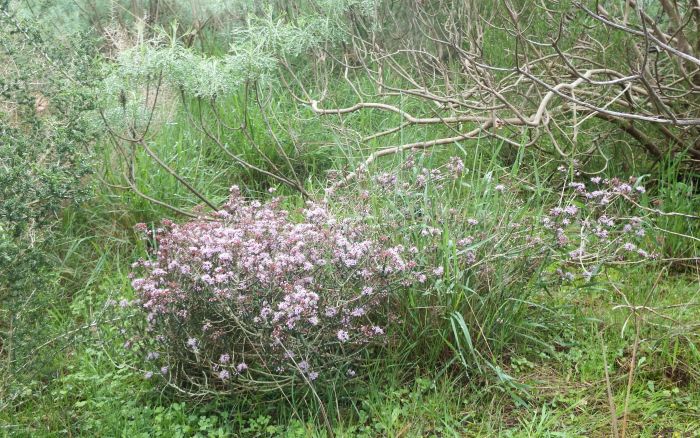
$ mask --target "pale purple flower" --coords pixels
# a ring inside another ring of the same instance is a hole
[[[433,274],[436,276],[442,276],[444,272],[444,268],[443,266],[439,266],[433,270]]]
[[[494,188],[495,190],[499,192],[503,192],[505,190],[505,186],[502,184],[497,184]]]
[[[628,242],[623,245],[623,249],[624,249],[627,251],[634,251],[636,250],[636,246],[632,243]]]
[[[632,189],[630,185],[625,183],[621,183],[616,189],[619,193],[627,194],[631,193]]]
[[[607,239],[609,233],[608,232],[608,231],[602,228],[598,227],[595,232],[596,236],[601,239]]]
[[[343,330],[339,330],[337,333],[337,338],[342,342],[347,342],[349,339],[349,335],[347,331]]]
[[[467,218],[467,224],[471,226],[473,226],[478,225],[479,221],[473,218],[469,218],[468,220]]]
[[[557,242],[559,246],[564,246],[569,243],[569,239],[564,232],[562,228],[558,228],[556,231],[557,231]]]
[[[609,227],[615,226],[614,225],[614,220],[606,215],[602,215],[598,220],[598,222]]]
[[[581,193],[585,192],[585,186],[583,183],[577,182],[571,182],[570,184],[569,182],[569,187],[574,188],[577,192]]]
[[[147,355],[146,359],[149,360],[154,360],[158,359],[160,355],[159,354],[158,352],[149,352]]]
[[[578,208],[574,205],[568,205],[562,210],[568,215],[573,216],[577,214],[578,210]]]
[[[472,244],[474,240],[473,237],[469,236],[467,237],[462,239],[457,242],[457,245],[460,246],[467,246]]]
[[[581,248],[577,248],[579,249],[574,250],[569,253],[570,258],[573,259],[579,259],[583,257],[584,255],[584,250]]]
[[[240,373],[241,373],[248,369],[248,365],[244,362],[240,362],[236,367],[237,372]]]
[[[418,249],[391,245],[392,238],[376,236],[373,221],[366,221],[365,216],[369,211],[366,201],[357,203],[359,215],[335,218],[326,203],[310,203],[301,211],[289,212],[281,209],[282,198],[276,198],[266,203],[245,200],[238,189],[233,188],[230,198],[214,218],[198,219],[178,224],[164,221],[153,261],[140,261],[135,268],[144,274],[130,275],[145,325],[141,336],[158,341],[169,355],[183,349],[192,356],[187,366],[171,373],[183,378],[204,372],[215,377],[226,370],[231,378],[247,366],[238,364],[243,357],[258,367],[274,369],[285,362],[283,346],[298,346],[297,355],[309,358],[312,353],[324,357],[340,342],[347,343],[348,360],[364,345],[384,342],[378,337],[384,332],[372,328],[376,311],[378,319],[383,319],[386,299],[395,289],[415,284],[419,274]],[[225,346],[240,346],[241,326],[260,334],[249,348],[222,353],[219,349]],[[442,174],[427,169],[421,174],[428,180],[441,180]],[[427,235],[440,235],[442,229],[426,226]],[[153,361],[157,356],[144,350],[143,357]],[[239,318],[240,326],[226,318],[232,314]],[[386,183],[392,183],[394,176],[386,175]],[[301,337],[309,341],[308,345],[299,343]],[[172,327],[182,327],[173,333]]]
[[[221,370],[218,374],[218,377],[222,380],[226,380],[230,378],[230,373],[228,370],[224,369],[225,370]]]
[[[167,366],[162,366],[160,369],[161,374],[163,375],[167,375],[169,371],[169,367]]]
[[[474,263],[476,260],[476,254],[473,252],[475,251],[467,251],[465,254],[465,259],[466,263],[470,264],[470,265]]]
[[[351,313],[351,316],[356,317],[360,317],[364,315],[365,313],[365,312],[364,308],[360,307],[356,307]]]
[[[385,188],[391,187],[391,186],[395,185],[397,180],[397,176],[394,174],[387,173],[383,173],[375,177],[375,181],[381,186]]]
[[[144,378],[147,379],[151,379],[153,375],[153,372],[149,371],[147,371],[146,373],[145,371]]]
[[[455,178],[459,177],[464,171],[465,167],[464,162],[458,157],[454,156],[450,158],[450,159],[446,166],[452,177]]]
[[[318,378],[319,374],[318,372],[313,371],[309,373],[308,374],[308,378],[310,381],[314,381]]]

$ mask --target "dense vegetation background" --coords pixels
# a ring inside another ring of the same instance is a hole
[[[0,5],[0,428],[6,436],[689,436],[700,433],[700,191],[700,3],[696,0],[626,1],[405,1],[359,0],[262,1],[234,0],[3,0]]]

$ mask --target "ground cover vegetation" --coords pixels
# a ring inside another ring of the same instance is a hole
[[[0,2],[0,426],[3,436],[615,436],[693,436],[700,433],[700,190],[700,3],[696,0],[563,1],[428,1],[340,0],[284,1],[80,0],[76,1],[4,0]]]

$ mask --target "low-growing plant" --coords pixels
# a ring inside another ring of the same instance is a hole
[[[406,245],[418,248],[415,258],[420,267],[427,267],[433,276],[401,299],[404,344],[403,361],[418,357],[424,366],[450,367],[456,362],[470,375],[502,383],[512,381],[504,370],[515,346],[542,352],[552,349],[546,334],[556,332],[552,311],[537,297],[559,288],[573,289],[607,284],[614,270],[652,263],[657,259],[658,236],[653,235],[654,217],[641,205],[649,202],[640,180],[633,178],[626,182],[616,178],[593,177],[584,182],[577,170],[572,178],[562,167],[548,183],[539,188],[544,194],[531,201],[523,202],[523,188],[517,179],[502,169],[493,169],[486,172],[467,168],[460,157],[452,157],[442,165],[425,167],[416,163],[418,157],[408,156],[399,169],[373,175],[363,175],[358,183],[361,198],[374,205],[374,215],[390,235],[409,239]],[[348,203],[357,198],[338,191],[335,203]]]
[[[400,244],[391,245],[360,218],[336,218],[324,204],[309,204],[298,218],[280,207],[281,197],[266,203],[245,200],[234,186],[229,200],[216,217],[196,220],[179,225],[166,221],[163,228],[155,231],[155,259],[134,264],[143,274],[132,281],[137,294],[136,317],[140,320],[132,325],[126,345],[142,358],[146,377],[161,376],[167,383],[191,394],[280,391],[295,386],[350,379],[361,372],[363,350],[386,343],[386,323],[398,316],[386,306],[391,294],[417,280],[416,265],[411,259],[412,251]]]

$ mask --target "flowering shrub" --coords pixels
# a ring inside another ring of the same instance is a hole
[[[524,284],[530,281],[528,276],[543,267],[542,273],[555,272],[559,280],[572,281],[577,278],[587,281],[608,266],[643,263],[657,258],[658,254],[650,248],[657,245],[657,236],[647,236],[647,230],[653,226],[654,220],[640,203],[646,191],[637,178],[632,177],[626,182],[618,178],[591,177],[587,182],[563,180],[563,186],[547,204],[544,214],[533,214],[523,205],[516,191],[489,174],[465,186],[458,184],[469,171],[459,157],[452,157],[443,165],[433,169],[419,168],[410,155],[400,170],[394,174],[382,173],[373,179],[375,189],[394,196],[394,209],[405,218],[413,216],[413,222],[406,225],[414,231],[415,245],[421,249],[421,266],[433,266],[433,273],[444,273],[443,266],[437,266],[447,253],[452,253],[450,263],[455,271],[473,270],[486,284],[494,285],[494,278],[488,278],[506,264],[512,268],[507,276]],[[449,197],[466,196],[461,205],[451,202]],[[371,192],[365,191],[360,195],[368,199]],[[480,205],[486,206],[487,210],[474,209]],[[445,235],[454,240],[444,242]],[[432,255],[434,260],[424,259]],[[391,215],[381,214],[386,219]]]
[[[296,385],[317,385],[351,379],[361,370],[362,350],[385,343],[387,324],[392,320],[407,339],[413,339],[411,348],[441,348],[434,356],[445,357],[444,349],[449,347],[469,371],[495,369],[496,363],[486,365],[480,352],[489,351],[494,360],[521,337],[541,336],[541,327],[529,304],[540,289],[564,283],[578,286],[593,280],[606,281],[600,273],[613,266],[654,260],[655,236],[648,231],[653,219],[644,216],[645,190],[636,180],[598,179],[583,182],[563,180],[547,199],[530,205],[522,203],[517,187],[506,177],[473,175],[459,158],[451,158],[445,165],[430,169],[416,166],[411,160],[399,170],[361,179],[369,188],[333,198],[334,205],[363,218],[337,219],[324,204],[310,204],[298,214],[280,209],[281,197],[264,204],[243,199],[235,186],[228,202],[214,219],[200,219],[179,225],[167,222],[155,234],[154,260],[135,263],[140,275],[132,281],[137,294],[136,308],[144,325],[126,343],[143,361],[141,368],[147,378],[164,378],[169,384],[193,393],[280,390]]]
[[[410,155],[394,171],[360,176],[355,189],[374,217],[380,218],[387,234],[406,236],[406,246],[418,248],[414,258],[418,266],[417,287],[412,288],[408,298],[399,301],[404,334],[418,353],[404,355],[415,358],[418,367],[425,356],[455,358],[469,374],[504,382],[506,378],[491,371],[503,367],[508,351],[518,345],[528,345],[534,339],[546,341],[547,332],[558,333],[557,323],[541,306],[547,306],[546,292],[562,286],[569,290],[588,287],[593,282],[602,287],[617,275],[605,275],[613,270],[654,263],[660,238],[655,232],[654,218],[644,206],[650,202],[639,179],[599,178],[582,179],[576,170],[572,181],[566,169],[560,169],[547,184],[538,187],[541,196],[529,198],[533,192],[529,186],[505,172],[483,172],[469,168],[459,156],[450,158],[424,167],[418,154]],[[336,204],[355,202],[357,198],[340,193],[333,199]]]
[[[127,347],[135,348],[147,363],[146,378],[161,374],[172,384],[190,391],[264,390],[325,380],[337,375],[352,376],[357,372],[350,367],[364,348],[385,343],[386,301],[392,290],[409,284],[415,276],[409,251],[402,246],[390,246],[372,237],[372,229],[358,220],[335,218],[324,205],[308,204],[300,221],[291,220],[290,213],[279,207],[280,197],[266,204],[255,201],[245,201],[235,186],[228,202],[214,220],[197,220],[180,225],[168,222],[156,233],[157,249],[155,260],[135,263],[144,275],[133,279],[132,284],[138,295],[137,305],[146,318],[143,331],[127,342]]]
[[[650,224],[652,218],[626,214],[626,212],[642,214],[635,199],[645,193],[645,188],[641,185],[634,185],[636,179],[632,178],[629,183],[616,178],[608,179],[593,177],[588,184],[581,182],[570,182],[567,187],[567,195],[561,198],[560,206],[551,208],[548,214],[541,219],[558,256],[560,266],[556,271],[564,280],[571,281],[579,277],[588,282],[606,266],[643,262],[658,257],[656,253],[644,248],[654,244],[647,236],[646,230]]]

